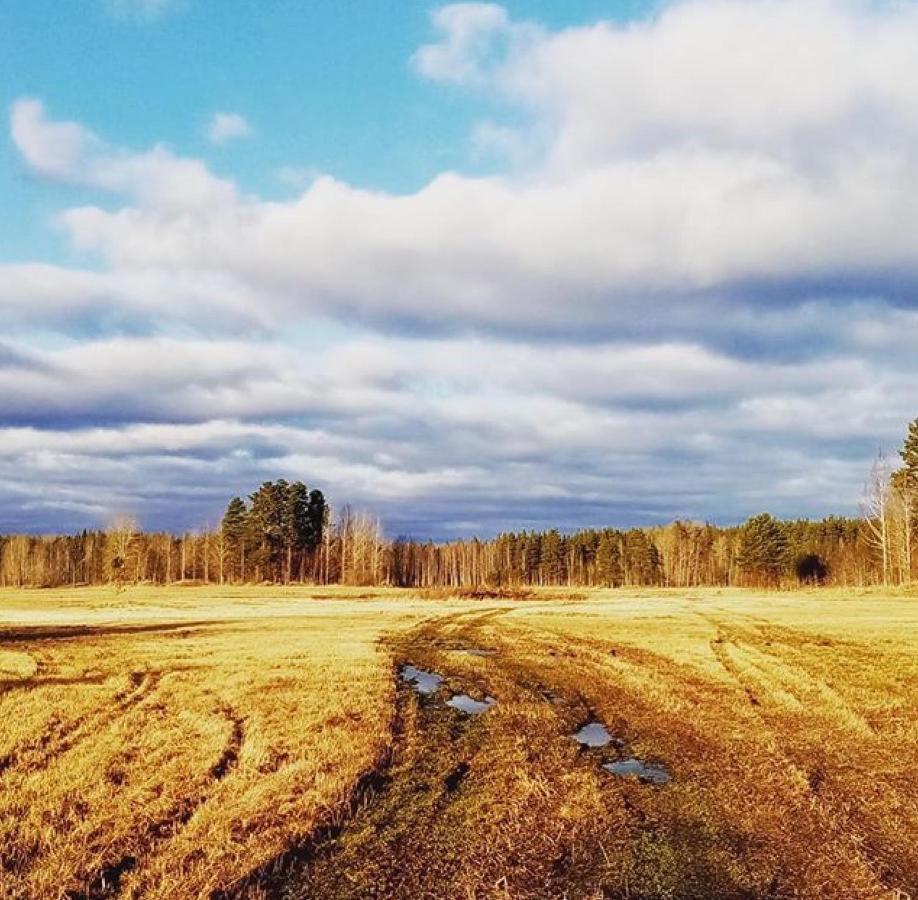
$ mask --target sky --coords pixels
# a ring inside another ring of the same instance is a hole
[[[918,8],[913,0],[581,0],[446,4],[368,0],[32,0],[0,8],[0,531],[58,532],[97,527],[128,513],[147,528],[194,529],[217,525],[227,500],[273,478],[299,479],[380,518],[387,534],[442,539],[530,528],[653,524],[680,518],[732,524],[762,510],[791,517],[857,513],[867,471],[879,447],[894,452],[918,409]]]

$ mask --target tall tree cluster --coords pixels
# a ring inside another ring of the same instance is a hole
[[[318,550],[321,545],[327,517],[327,504],[320,490],[310,490],[300,481],[290,483],[283,479],[264,482],[249,498],[249,503],[236,496],[229,503],[221,523],[219,535],[221,581],[268,581],[289,583],[295,581],[318,580],[320,560]]]

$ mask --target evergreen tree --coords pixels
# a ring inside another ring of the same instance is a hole
[[[622,579],[622,568],[619,536],[613,532],[605,529],[600,536],[596,554],[596,566],[599,583],[603,586],[610,587],[618,586]]]
[[[901,519],[900,540],[901,579],[908,584],[913,580],[914,563],[913,559],[914,549],[918,541],[918,418],[909,423],[907,435],[900,453],[904,466],[893,475],[892,484],[895,494],[897,513]]]
[[[319,546],[323,539],[323,532],[328,516],[328,508],[322,491],[314,488],[309,494],[307,510],[307,527],[304,537],[303,545],[306,549],[313,550]]]
[[[238,495],[230,501],[221,523],[221,530],[228,550],[238,562],[238,572],[240,580],[245,580],[245,540],[248,523],[248,510],[244,501]]]
[[[541,539],[540,535],[536,533],[523,535],[523,578],[525,583],[532,584],[537,581],[541,563]]]
[[[284,542],[287,483],[282,479],[277,482],[265,481],[251,497],[251,507],[248,519],[248,536],[253,546],[251,554],[258,578],[277,580],[283,554]]]
[[[904,468],[908,474],[909,480],[913,481],[918,481],[918,419],[916,419],[909,424],[906,438],[903,447],[899,452],[904,464]]]
[[[309,498],[308,490],[302,482],[297,481],[291,484],[281,483],[279,490],[279,497],[283,505],[282,528],[283,543],[285,552],[285,563],[284,580],[288,582],[293,578],[293,559],[295,551],[299,552],[309,545],[310,537]]]
[[[636,585],[657,585],[663,581],[662,564],[659,550],[643,529],[634,529],[626,533],[624,540],[624,566],[629,574],[629,583]]]
[[[566,563],[562,538],[557,530],[553,529],[544,535],[541,545],[541,563],[544,577],[543,581],[549,584],[558,584],[564,582],[566,575]]]
[[[787,567],[789,554],[788,538],[782,525],[769,514],[763,513],[750,518],[744,525],[741,530],[737,562],[748,578],[755,582],[772,585],[777,583]]]

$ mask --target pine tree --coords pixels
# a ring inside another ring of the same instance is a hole
[[[902,580],[911,584],[913,573],[913,549],[918,540],[918,483],[918,418],[909,423],[907,435],[900,453],[904,466],[894,474],[892,484],[897,502],[898,512],[902,520],[900,539],[901,546]]]
[[[309,511],[309,492],[302,482],[297,481],[282,488],[284,492],[283,505],[283,542],[286,556],[284,578],[287,583],[292,579],[294,551],[300,552],[310,544],[311,534]]]
[[[307,529],[304,539],[304,545],[307,549],[314,550],[322,543],[323,533],[328,516],[328,508],[322,491],[314,488],[309,494],[307,513]]]
[[[602,586],[611,587],[619,586],[622,579],[622,570],[619,535],[607,530],[602,532],[596,552],[596,565],[599,582]]]
[[[904,468],[908,473],[909,480],[918,481],[918,418],[917,418],[909,424],[906,438],[903,447],[899,452],[904,464]]]
[[[541,536],[537,533],[523,534],[523,576],[526,584],[533,584],[537,582],[541,561]]]
[[[545,578],[543,579],[549,584],[561,584],[565,578],[566,563],[564,553],[564,548],[561,536],[557,530],[552,529],[543,536],[541,547],[541,562]]]
[[[625,534],[622,542],[623,546],[623,566],[628,575],[628,583],[634,585],[656,585],[661,583],[663,579],[662,563],[659,551],[655,544],[643,529],[632,529]]]
[[[749,519],[742,527],[737,562],[746,575],[755,582],[771,585],[777,584],[788,565],[789,549],[787,536],[782,525],[769,514],[763,513]]]
[[[287,483],[282,479],[275,482],[265,481],[250,498],[252,503],[248,519],[248,534],[253,546],[252,556],[256,567],[257,576],[263,580],[270,578],[277,581],[283,552],[284,541]]]
[[[228,550],[235,555],[238,560],[238,572],[240,580],[245,580],[245,540],[248,522],[248,510],[244,501],[238,495],[230,501],[221,523],[221,531]]]

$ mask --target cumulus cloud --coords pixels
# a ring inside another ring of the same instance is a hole
[[[469,2],[443,6],[432,13],[432,23],[441,35],[441,41],[421,47],[413,58],[416,68],[426,77],[439,81],[461,85],[486,83],[488,66],[497,56],[496,38],[512,33],[509,16],[505,8],[497,4]]]
[[[568,166],[595,164],[629,154],[643,156],[663,148],[691,144],[805,157],[842,156],[853,147],[875,145],[878,137],[904,150],[918,123],[914,102],[917,89],[899,76],[915,52],[918,8],[911,4],[866,4],[843,0],[758,0],[754,4],[729,0],[681,0],[643,22],[604,23],[552,32],[496,14],[470,16],[464,4],[444,8],[433,15],[442,39],[419,50],[417,60],[441,60],[440,66],[419,65],[421,72],[435,79],[485,85],[551,123],[551,158]],[[881,134],[863,132],[865,126],[881,128]]]
[[[251,136],[253,132],[251,126],[245,117],[237,113],[217,112],[212,117],[207,128],[207,136],[211,143],[221,145],[233,140],[242,139]]]
[[[180,216],[184,213],[209,209],[216,215],[222,209],[232,208],[238,201],[237,188],[230,182],[213,175],[201,161],[175,155],[165,144],[159,144],[147,151],[137,153],[111,146],[82,124],[68,121],[60,122],[48,119],[42,101],[25,98],[14,102],[11,113],[11,131],[13,140],[25,161],[38,175],[64,184],[95,189],[127,197],[148,215],[153,214]]]
[[[892,277],[913,289],[918,283],[914,234],[918,232],[918,207],[910,199],[918,189],[918,88],[900,75],[918,50],[918,6],[896,4],[871,7],[834,0],[698,0],[673,5],[646,22],[570,28],[555,32],[512,20],[502,6],[458,3],[433,13],[440,40],[418,50],[415,66],[428,78],[488,89],[530,124],[484,118],[469,137],[474,147],[498,148],[514,169],[488,178],[445,172],[414,193],[397,195],[360,188],[327,176],[317,177],[293,200],[278,203],[242,196],[231,182],[214,176],[202,161],[179,156],[162,145],[140,153],[110,147],[81,125],[50,120],[35,100],[14,107],[12,133],[26,160],[40,175],[123,194],[129,202],[119,208],[90,205],[63,211],[59,221],[76,246],[118,266],[219,272],[262,291],[265,304],[283,313],[328,314],[371,322],[396,318],[432,328],[448,323],[489,328],[586,328],[613,331],[640,310],[670,310],[675,302],[702,311],[715,299],[765,292],[798,300],[847,284],[861,294],[883,293]]]
[[[228,333],[267,329],[276,326],[277,318],[259,303],[259,293],[236,279],[218,271],[185,271],[162,268],[123,268],[104,271],[71,268],[41,263],[0,264],[0,315],[8,332],[50,328],[64,333],[145,332],[176,322],[201,330]]]

